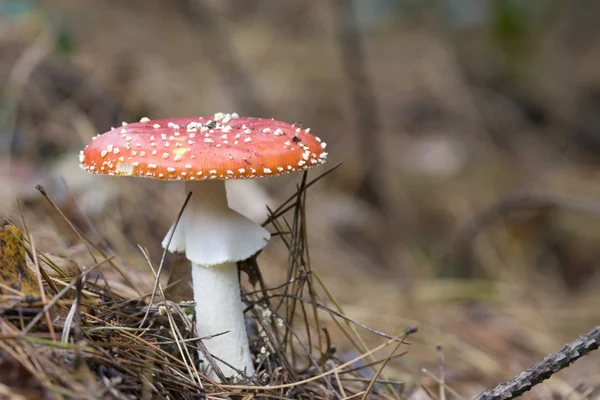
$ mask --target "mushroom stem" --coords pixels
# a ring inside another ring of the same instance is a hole
[[[224,180],[213,180],[200,182],[190,181],[186,183],[186,192],[193,192],[189,202],[176,228],[172,227],[163,241],[163,248],[169,243],[168,250],[172,252],[185,252],[186,258],[192,262],[192,282],[196,306],[197,334],[201,337],[223,334],[203,341],[210,353],[222,359],[236,369],[252,374],[254,370],[250,355],[241,299],[239,279],[235,262],[245,260],[266,246],[270,234],[266,229],[228,207]],[[237,375],[236,371],[221,363],[217,363],[226,376]],[[211,373],[211,378],[216,379],[215,373]]]
[[[205,337],[217,334],[224,333],[202,341],[210,354],[216,356],[249,376],[254,373],[254,368],[248,345],[248,341],[243,312],[244,307],[241,299],[238,272],[236,263],[230,262],[208,267],[192,264],[192,279],[193,283],[196,317],[196,327],[199,338]],[[238,374],[235,370],[221,362],[215,361],[225,376],[232,376]],[[216,376],[206,361],[207,374],[215,380]]]

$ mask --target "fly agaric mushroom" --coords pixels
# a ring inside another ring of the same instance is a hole
[[[254,372],[244,321],[238,273],[236,263],[250,257],[266,246],[270,233],[260,225],[231,209],[227,202],[225,180],[271,177],[308,169],[326,162],[325,143],[301,127],[272,119],[240,117],[236,114],[217,113],[212,117],[197,117],[151,120],[144,118],[137,123],[127,124],[98,136],[80,154],[81,167],[91,173],[119,176],[147,177],[161,180],[184,181],[186,192],[192,192],[191,199],[176,228],[171,227],[162,244],[170,252],[184,252],[192,264],[192,282],[194,293],[198,337],[206,337],[224,332],[228,333],[207,339],[204,343],[209,352],[233,367],[217,362],[225,376],[237,375],[236,369],[250,375]]]

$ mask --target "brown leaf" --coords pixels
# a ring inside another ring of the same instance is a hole
[[[8,224],[0,232],[0,282],[3,286],[0,286],[0,307],[14,305],[17,301],[7,299],[15,298],[15,293],[5,287],[9,287],[33,299],[39,299],[40,295],[39,287],[35,274],[27,267],[26,258],[26,252],[22,241],[23,236],[20,230],[13,225]]]

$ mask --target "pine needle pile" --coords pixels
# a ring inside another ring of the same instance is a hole
[[[305,174],[295,194],[271,213],[266,223],[289,250],[286,283],[278,287],[268,287],[263,279],[256,257],[239,264],[240,270],[247,275],[254,290],[243,293],[251,349],[256,361],[257,373],[247,379],[226,380],[218,384],[202,374],[197,352],[205,350],[194,334],[193,302],[169,302],[157,280],[157,291],[132,298],[124,294],[123,285],[104,278],[103,270],[110,267],[122,272],[118,259],[92,243],[74,224],[68,222],[96,261],[94,265],[82,266],[47,255],[35,246],[35,238],[28,234],[27,221],[7,221],[1,236],[0,317],[0,398],[155,399],[399,399],[404,385],[386,379],[383,368],[390,359],[403,355],[406,348],[405,338],[416,331],[410,328],[395,338],[368,328],[348,318],[311,266],[305,213],[307,189],[326,174],[309,182]],[[362,355],[350,360],[340,360],[328,331],[332,326],[340,330]],[[361,329],[382,336],[382,344],[369,350],[360,335]],[[151,271],[156,275],[163,265],[155,266],[142,248]],[[40,191],[58,215],[63,215],[41,187]],[[370,370],[370,377],[365,377],[364,370]],[[388,356],[380,356],[383,349]]]

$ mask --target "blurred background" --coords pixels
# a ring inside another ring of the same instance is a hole
[[[600,309],[600,2],[581,0],[145,0],[0,0],[0,215],[22,224],[21,212],[40,249],[89,265],[84,246],[35,188],[40,183],[64,213],[96,243],[112,250],[125,262],[138,287],[148,291],[153,278],[137,245],[146,247],[155,263],[161,259],[160,242],[185,198],[178,184],[86,175],[78,166],[78,152],[97,134],[128,120],[234,112],[298,122],[328,143],[328,165],[310,173],[312,178],[341,162],[341,166],[309,191],[307,213],[312,265],[351,318],[394,336],[413,324],[420,328],[406,355],[391,362],[392,374],[411,385],[432,385],[434,381],[423,368],[439,373],[442,345],[447,383],[466,396],[507,378],[598,324]],[[274,208],[293,193],[301,176],[231,184],[232,201],[258,222],[266,217],[265,203]],[[600,381],[600,357],[591,355],[535,390],[535,397],[581,398],[596,395]],[[258,260],[271,286],[285,281],[286,248],[274,240]],[[352,357],[352,349],[331,326],[332,339],[341,357]],[[378,344],[382,339],[372,335],[367,343]]]

